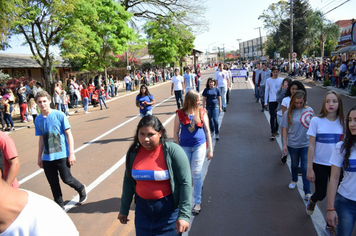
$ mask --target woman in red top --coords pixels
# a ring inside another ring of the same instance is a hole
[[[83,105],[85,112],[85,114],[89,113],[88,111],[89,97],[89,93],[86,85],[83,82],[83,89],[81,89],[80,94],[82,99]]]
[[[93,106],[92,101],[92,96],[95,90],[95,85],[94,87],[92,79],[90,79],[88,85],[89,99],[89,100]]]

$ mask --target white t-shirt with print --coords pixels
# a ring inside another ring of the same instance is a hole
[[[349,200],[356,201],[356,184],[355,186],[356,180],[356,150],[354,146],[351,150],[351,154],[349,160],[349,167],[345,170],[344,168],[344,176],[341,183],[340,184],[338,189],[338,193]],[[341,152],[341,147],[343,143],[343,141],[338,143],[337,143],[330,159],[330,164],[338,167],[343,168],[344,155]]]
[[[228,74],[226,71],[220,72],[221,71],[216,71],[214,78],[217,82],[217,86],[219,87],[223,87],[227,88],[227,84]]]
[[[182,83],[184,82],[184,78],[180,75],[176,76],[173,76],[171,80],[171,81],[174,85],[174,91],[178,91],[183,89]]]
[[[326,117],[322,118],[318,117],[313,117],[310,123],[309,128],[307,134],[310,136],[315,137],[315,147],[314,158],[313,162],[320,165],[331,166],[330,161],[331,154],[334,149],[336,144],[342,140],[343,136],[343,128],[340,122],[339,118],[334,121],[329,121]]]

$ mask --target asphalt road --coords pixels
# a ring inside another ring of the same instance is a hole
[[[227,112],[221,115],[222,122],[220,136],[220,141],[215,142],[214,159],[205,165],[209,167],[204,184],[202,208],[201,215],[194,217],[189,235],[319,235],[323,235],[317,225],[323,225],[323,216],[326,212],[326,199],[318,205],[321,212],[312,218],[305,213],[305,202],[300,195],[298,190],[289,190],[288,187],[291,177],[288,166],[280,164],[280,148],[277,141],[271,142],[268,122],[264,113],[260,112],[260,105],[254,102],[252,84],[241,78],[234,83]],[[134,205],[132,205],[128,225],[122,225],[116,220],[120,206],[120,200],[124,167],[124,157],[133,137],[139,119],[138,108],[134,105],[137,92],[130,92],[108,101],[109,110],[89,109],[90,113],[79,112],[72,115],[69,120],[74,137],[77,162],[72,169],[72,175],[85,184],[88,190],[88,200],[82,205],[76,204],[78,196],[74,190],[62,183],[62,188],[66,204],[66,210],[82,236],[99,235],[111,236],[109,235],[134,236]],[[18,176],[22,187],[52,199],[49,184],[37,165],[38,139],[34,134],[34,127],[11,133],[17,147],[21,164]],[[175,99],[170,94],[170,82],[148,87],[155,99],[156,105],[153,112],[166,126],[169,138],[173,138],[173,119],[176,108]],[[320,109],[326,90],[307,83],[308,103],[317,113]],[[345,114],[355,103],[354,99],[343,97]],[[205,87],[206,79],[214,74],[213,70],[203,71],[202,91]]]

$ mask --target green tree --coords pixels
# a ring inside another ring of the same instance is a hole
[[[204,14],[207,8],[205,0],[157,0],[118,0],[119,4],[121,4],[125,9],[133,14],[133,21],[131,21],[132,27],[138,29],[136,23],[142,20],[149,21],[157,21],[157,19],[171,18],[173,13],[175,22],[182,24],[186,26],[186,28],[191,28],[195,33],[206,31],[208,24],[204,18]]]
[[[83,58],[85,61],[84,68],[90,70],[104,71],[106,79],[107,77],[107,69],[114,61],[118,61],[118,58],[114,55],[122,55],[128,48],[127,42],[130,40],[134,40],[134,31],[127,26],[127,21],[130,21],[131,14],[124,10],[124,8],[120,5],[111,0],[97,0],[93,3],[92,7],[95,18],[87,18],[83,22],[89,30],[87,34],[88,40],[81,56],[76,53],[77,45],[66,45],[63,55],[69,58]]]
[[[290,45],[290,2],[282,1],[277,2],[270,5],[268,9],[264,11],[262,15],[258,18],[264,22],[264,26],[270,33],[271,39],[267,42],[266,47],[270,50],[276,50],[272,53],[277,52],[281,53],[281,57],[288,57]],[[309,2],[304,0],[293,0],[293,49],[298,55],[302,55],[307,49],[306,45],[306,41],[308,37],[308,33],[307,29],[308,25],[308,18],[312,11],[310,7]],[[267,53],[270,54],[271,52]]]
[[[15,19],[13,22],[13,34],[22,34],[25,38],[25,43],[29,46],[34,58],[44,71],[44,78],[47,89],[49,88],[52,80],[52,68],[54,57],[50,50],[50,47],[64,44],[76,45],[78,49],[83,48],[87,41],[88,29],[82,22],[83,16],[91,17],[91,0],[49,0],[45,1],[41,0],[31,0],[27,1],[22,1],[16,4],[12,13]],[[70,36],[63,38],[65,34]]]
[[[15,0],[0,0],[0,50],[5,50],[8,46],[9,48],[8,42],[9,36],[10,38],[10,33],[12,26],[11,24],[14,19],[14,15],[10,13],[14,10],[15,6]]]
[[[329,40],[331,44],[332,44],[336,45],[338,38],[339,40],[340,34],[340,30],[339,26],[333,23],[329,20],[327,19],[323,13],[319,11],[315,11],[309,16],[308,21],[308,31],[310,34],[310,38],[315,41],[318,41],[320,44],[320,53],[322,60],[324,57],[324,49],[326,40]]]

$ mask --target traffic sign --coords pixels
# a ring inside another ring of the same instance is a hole
[[[292,53],[293,58],[296,58],[297,57],[297,53],[295,52]]]

